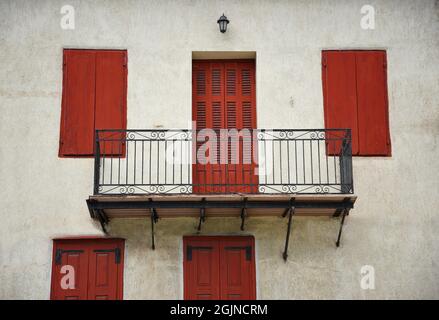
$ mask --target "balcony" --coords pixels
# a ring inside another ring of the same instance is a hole
[[[94,195],[121,194],[142,195],[187,194],[229,194],[233,193],[260,194],[353,194],[352,161],[350,131],[346,129],[278,130],[257,129],[241,136],[229,134],[225,137],[218,132],[214,148],[211,144],[210,152],[218,154],[209,159],[199,160],[201,145],[207,138],[198,132],[197,150],[195,150],[195,132],[190,130],[100,130],[96,131]],[[243,157],[246,153],[254,155],[252,159],[243,164]],[[223,157],[224,161],[220,161],[220,154],[223,149],[228,154]],[[230,161],[234,150],[236,161]],[[248,140],[248,148],[243,147]]]
[[[100,130],[96,131],[95,148],[94,191],[87,201],[92,218],[99,220],[104,231],[110,219],[130,217],[147,217],[151,219],[151,228],[161,218],[190,216],[199,218],[198,231],[206,218],[218,216],[227,217],[240,217],[242,231],[245,226],[245,219],[257,216],[289,216],[288,235],[293,215],[312,216],[342,216],[341,222],[353,207],[356,197],[353,193],[351,135],[349,129],[257,129],[244,131],[211,130],[210,132],[189,130]],[[341,227],[337,243],[340,243]],[[154,248],[154,231],[152,242]]]

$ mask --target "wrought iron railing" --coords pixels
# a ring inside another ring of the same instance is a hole
[[[239,136],[219,135],[219,139],[206,138],[197,130],[97,130],[95,141],[95,157],[94,194],[159,194],[182,193],[277,193],[300,194],[337,193],[353,193],[351,133],[349,129],[256,129]],[[200,154],[209,159],[199,159]],[[212,147],[215,141],[218,146]],[[249,162],[249,154],[253,154]],[[251,147],[246,151],[246,145]]]

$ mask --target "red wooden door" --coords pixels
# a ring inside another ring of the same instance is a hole
[[[254,238],[241,236],[227,237],[195,236],[193,237],[184,237],[184,247],[185,251],[184,260],[184,275],[185,299],[192,300],[220,299],[223,300],[241,300],[256,299],[256,286],[255,271],[254,248]]]
[[[111,300],[122,299],[123,287],[123,256],[124,240],[118,239],[65,239],[61,240],[54,240],[53,253],[51,300]],[[73,281],[73,286],[65,286],[66,282],[62,279],[67,276]]]
[[[255,173],[256,164],[252,154],[254,146],[252,139],[253,131],[256,127],[255,70],[254,61],[231,61],[193,61],[193,118],[197,132],[202,141],[196,142],[196,163],[193,167],[193,192],[200,193],[257,192],[258,177]],[[215,133],[214,139],[199,135],[201,129],[212,129]],[[206,160],[200,159],[200,155],[205,155]],[[226,137],[224,129],[231,135]]]

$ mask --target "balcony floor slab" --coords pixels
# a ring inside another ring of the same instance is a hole
[[[287,208],[295,206],[295,216],[339,216],[344,209],[352,209],[357,197],[352,194],[327,194],[305,195],[283,194],[260,194],[256,195],[244,194],[168,194],[164,195],[92,195],[87,201],[91,216],[97,218],[96,211],[100,210],[108,219],[119,218],[126,218],[149,217],[153,207],[160,218],[191,217],[199,217],[200,209],[204,208],[205,217],[240,217],[243,208],[246,207],[246,217],[282,216]]]

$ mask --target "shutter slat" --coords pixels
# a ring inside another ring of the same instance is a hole
[[[196,89],[197,95],[205,95],[206,93],[206,77],[205,70],[203,69],[198,69],[196,72]]]
[[[223,70],[217,69],[213,69],[212,72],[212,95],[215,96],[220,96],[221,94],[221,77],[222,79],[221,71]]]
[[[226,84],[226,89],[227,95],[232,96],[236,95],[236,70],[234,69],[229,69],[228,67],[227,71]]]
[[[243,109],[242,113],[243,123],[243,128],[252,129],[253,127],[253,114],[252,110],[253,110],[251,102],[243,102]]]
[[[242,95],[247,96],[249,96],[251,93],[251,79],[250,70],[248,69],[243,69],[241,73],[242,77],[241,81],[242,89]]]

